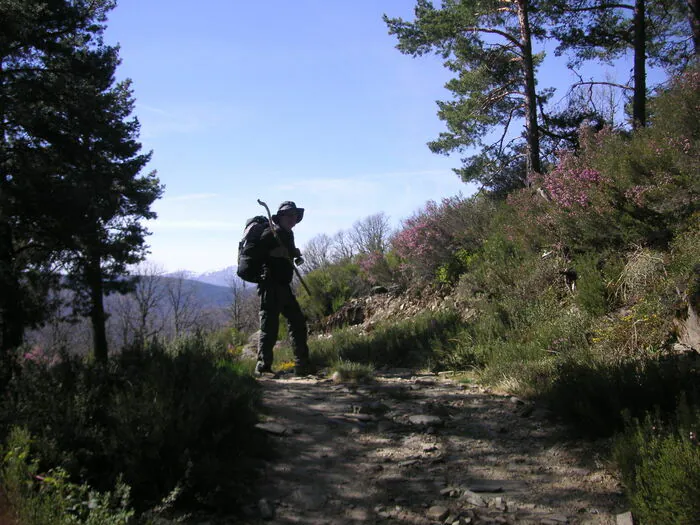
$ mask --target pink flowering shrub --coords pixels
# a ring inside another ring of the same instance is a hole
[[[439,268],[452,265],[460,250],[473,251],[477,249],[486,237],[494,209],[493,203],[479,197],[465,198],[460,196],[443,199],[439,204],[430,200],[423,209],[404,221],[402,229],[391,239],[391,247],[399,260],[403,271],[410,279],[416,279],[425,284],[433,281]]]
[[[393,247],[399,255],[405,258],[416,258],[433,257],[443,250],[445,243],[449,241],[445,231],[441,227],[435,203],[431,200],[424,211],[404,221],[403,228],[393,239]]]
[[[580,149],[576,152],[560,151],[558,164],[548,173],[531,177],[532,187],[511,194],[507,201],[519,218],[515,225],[508,228],[528,238],[536,236],[550,240],[543,248],[562,246],[573,252],[582,252],[609,247],[617,249],[633,244],[645,244],[666,227],[657,215],[660,208],[651,206],[652,196],[662,194],[673,185],[669,174],[653,168],[654,163],[650,161],[639,162],[650,154],[654,155],[644,132],[639,132],[631,138],[609,129],[598,131],[583,127],[580,131]],[[681,197],[676,188],[671,193]],[[671,165],[667,160],[664,165]]]
[[[57,364],[60,360],[60,356],[54,353],[50,353],[40,346],[33,346],[24,353],[22,357],[25,362],[30,362],[38,364],[51,366]]]
[[[578,208],[588,208],[592,204],[593,194],[604,182],[604,178],[597,170],[585,167],[577,166],[579,163],[572,152],[564,152],[561,156],[560,161],[556,168],[544,176],[543,183],[545,189],[556,204],[572,212]]]
[[[384,254],[377,252],[370,252],[358,255],[356,261],[360,269],[362,277],[372,286],[382,285],[387,286],[396,282],[398,265],[396,258],[392,253]]]

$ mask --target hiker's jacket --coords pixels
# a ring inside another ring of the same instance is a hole
[[[292,258],[299,257],[302,253],[295,247],[293,232],[285,230],[276,225],[272,225],[263,231],[258,243],[259,253],[263,262],[262,283],[290,284],[294,274],[294,269],[293,264],[289,257],[276,257],[269,254],[280,245],[271,228],[274,227],[282,245],[287,251]]]

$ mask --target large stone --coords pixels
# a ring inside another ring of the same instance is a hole
[[[290,433],[288,428],[280,424],[272,422],[268,422],[266,423],[260,423],[256,425],[256,429],[257,428],[271,434],[280,436],[287,435]]]
[[[478,494],[473,492],[469,490],[464,490],[460,498],[462,500],[472,505],[479,507],[486,507],[488,503],[487,504],[487,500]]]
[[[440,417],[432,415],[421,414],[409,416],[408,420],[412,424],[420,426],[442,426],[444,423]]]
[[[429,508],[426,515],[429,519],[437,521],[443,521],[447,517],[449,513],[449,509],[445,507],[440,505],[436,505]]]
[[[678,342],[697,351],[700,351],[700,319],[696,310],[691,303],[689,304],[687,310],[687,316],[683,319],[677,319],[674,321],[677,327],[678,335]]]
[[[626,513],[618,514],[616,517],[616,525],[634,525],[633,517],[631,512],[624,512]]]

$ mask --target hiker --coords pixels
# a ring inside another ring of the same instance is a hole
[[[256,374],[272,373],[273,351],[278,335],[280,313],[286,317],[295,357],[295,375],[300,376],[309,374],[309,351],[307,343],[307,328],[306,319],[292,291],[291,284],[294,272],[294,264],[299,265],[303,264],[301,253],[295,246],[292,229],[304,218],[304,208],[298,208],[293,201],[285,201],[280,205],[276,214],[271,216],[272,222],[263,232],[255,249],[262,262],[262,274],[258,287],[258,294],[260,298],[260,336],[258,346],[258,358],[255,370]]]

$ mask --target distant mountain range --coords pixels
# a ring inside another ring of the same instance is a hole
[[[212,285],[230,288],[233,279],[240,281],[236,275],[236,266],[230,266],[225,268],[198,274],[194,272],[185,272],[185,278],[189,280],[195,281]],[[165,277],[179,277],[180,272],[166,274]]]
[[[236,266],[230,266],[222,269],[201,273],[190,272],[186,271],[182,272],[175,272],[166,274],[161,277],[165,285],[177,279],[183,278],[188,287],[193,290],[199,304],[206,308],[212,308],[229,307],[233,299],[232,280],[245,287],[239,290],[244,294],[248,294],[255,293],[255,286],[247,283],[243,283],[236,275]]]
[[[194,280],[209,284],[220,286],[230,287],[233,279],[239,280],[236,274],[236,266],[231,266],[218,270],[202,273],[191,278]]]

